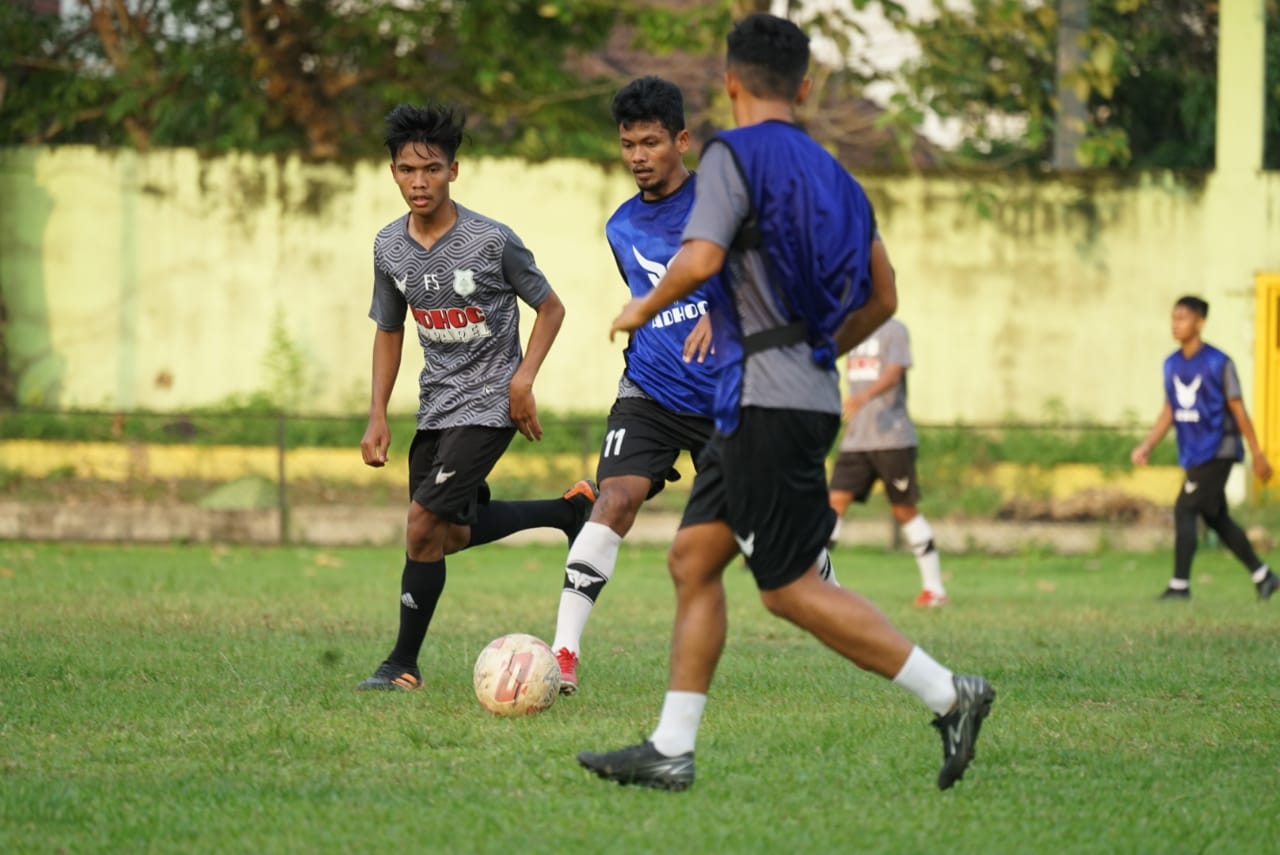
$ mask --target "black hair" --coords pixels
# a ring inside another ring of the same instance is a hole
[[[757,12],[741,20],[727,36],[727,62],[751,94],[758,97],[791,101],[795,97],[807,73],[810,57],[808,37],[794,22],[772,15]]]
[[[1207,318],[1209,305],[1206,301],[1199,297],[1191,295],[1181,297],[1175,304],[1175,307],[1181,306],[1186,308],[1195,314],[1202,318]]]
[[[681,90],[674,84],[660,77],[649,75],[632,81],[618,91],[612,100],[611,111],[615,124],[625,128],[636,122],[657,121],[674,137],[685,128],[684,105]]]
[[[444,104],[430,104],[420,107],[404,104],[396,106],[386,117],[384,141],[394,162],[403,146],[409,143],[417,143],[437,148],[452,163],[461,144],[466,120],[466,113],[456,106]]]

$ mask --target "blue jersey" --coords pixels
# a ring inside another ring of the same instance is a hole
[[[1189,359],[1177,350],[1165,360],[1163,368],[1165,393],[1173,413],[1180,465],[1186,469],[1221,458],[1240,460],[1244,457],[1238,429],[1226,405],[1228,400],[1239,396],[1239,385],[1230,358],[1219,349],[1203,343],[1199,350]]]
[[[663,406],[674,413],[711,417],[715,388],[714,356],[705,363],[685,362],[683,358],[684,341],[707,310],[707,301],[701,288],[689,296],[666,307],[649,322],[633,332],[625,352],[627,377]],[[682,233],[695,197],[695,176],[691,175],[679,189],[661,200],[645,201],[638,193],[619,207],[606,223],[606,235],[621,274],[633,297],[643,297],[653,289],[665,272],[668,263],[681,246]]]

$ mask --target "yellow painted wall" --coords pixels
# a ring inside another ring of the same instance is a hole
[[[0,281],[11,316],[6,332],[11,362],[21,371],[23,402],[64,407],[180,410],[268,387],[264,363],[277,310],[291,340],[305,357],[307,398],[316,412],[362,411],[366,405],[373,324],[368,319],[372,236],[404,208],[383,161],[336,168],[238,155],[203,161],[190,151],[112,152],[75,148],[0,150]],[[1159,363],[1172,348],[1167,325],[1171,303],[1184,292],[1201,293],[1213,304],[1206,337],[1236,357],[1246,389],[1252,389],[1253,277],[1256,270],[1280,270],[1280,173],[1189,177],[1162,173],[1131,176],[1085,175],[1056,180],[1013,177],[863,176],[898,274],[902,316],[913,333],[912,408],[922,422],[993,422],[1009,416],[1038,421],[1049,413],[1114,422],[1133,416],[1146,423],[1160,407]],[[465,158],[453,193],[459,202],[510,224],[525,240],[568,307],[568,318],[535,390],[544,409],[603,412],[612,401],[621,367],[621,344],[607,341],[607,323],[626,298],[601,232],[609,213],[634,190],[627,174],[565,161],[541,164]],[[402,412],[414,409],[421,353],[408,347],[393,405]]]

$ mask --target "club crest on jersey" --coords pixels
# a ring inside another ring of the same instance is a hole
[[[467,269],[456,269],[454,272],[454,279],[453,286],[455,293],[462,297],[469,297],[476,289],[476,285],[474,277],[474,271]]]
[[[412,313],[418,325],[420,337],[425,341],[452,343],[466,342],[487,337],[492,334],[483,310],[474,306],[468,306],[464,308],[431,309],[411,308]]]

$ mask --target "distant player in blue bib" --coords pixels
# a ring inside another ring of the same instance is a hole
[[[598,498],[591,516],[568,552],[553,647],[560,664],[562,694],[577,692],[581,636],[598,596],[613,574],[621,541],[632,527],[641,505],[681,476],[672,466],[683,450],[695,460],[712,433],[711,409],[715,386],[706,321],[707,301],[701,292],[696,291],[663,307],[648,323],[633,331],[625,351],[625,364],[597,463]],[[680,245],[682,233],[694,202],[696,177],[682,162],[689,145],[681,91],[668,81],[653,76],[636,79],[615,93],[611,112],[618,134],[623,163],[631,172],[640,190],[616,210],[604,228],[621,277],[633,298],[647,295],[661,278]]]
[[[1245,533],[1230,515],[1224,488],[1234,464],[1243,459],[1244,443],[1249,447],[1254,474],[1263,482],[1270,480],[1272,469],[1258,442],[1243,402],[1239,380],[1232,360],[1224,352],[1202,341],[1201,332],[1208,313],[1208,303],[1195,295],[1178,299],[1172,314],[1172,332],[1181,347],[1167,358],[1162,369],[1166,402],[1146,438],[1130,453],[1134,465],[1146,465],[1152,450],[1172,426],[1175,430],[1180,464],[1186,475],[1174,505],[1175,523],[1175,549],[1174,574],[1160,598],[1166,600],[1189,600],[1191,567],[1198,543],[1197,520],[1200,516],[1249,572],[1260,600],[1268,600],[1280,585],[1279,579],[1257,555]]]
[[[944,790],[961,778],[973,758],[978,733],[996,694],[983,677],[954,674],[907,639],[867,598],[823,580],[822,561],[835,516],[828,503],[826,456],[839,432],[841,404],[836,358],[871,334],[897,307],[895,279],[864,190],[832,156],[794,124],[794,108],[810,94],[808,37],[794,23],[772,15],[754,14],[742,19],[728,36],[725,85],[737,127],[710,140],[700,161],[696,196],[680,249],[653,290],[632,300],[612,324],[611,333],[640,331],[672,303],[703,289],[711,315],[716,369],[715,432],[704,450],[680,527],[667,558],[677,597],[669,683],[658,725],[648,740],[613,751],[579,753],[579,763],[611,781],[681,791],[693,785],[695,739],[727,631],[724,571],[740,555],[752,573],[765,608],[809,632],[861,668],[893,680],[933,711],[945,758],[936,783]]]

